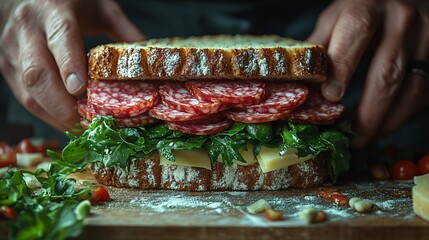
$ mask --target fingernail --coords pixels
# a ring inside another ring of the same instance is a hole
[[[343,92],[343,88],[342,84],[338,81],[334,80],[335,81],[330,82],[326,88],[326,94],[334,98],[342,98]]]
[[[66,80],[66,87],[69,93],[74,94],[78,92],[82,89],[84,84],[83,81],[75,74],[73,73],[69,75]]]

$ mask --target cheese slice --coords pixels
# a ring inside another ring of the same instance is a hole
[[[247,144],[247,151],[239,150],[246,163],[234,161],[235,164],[245,166],[252,165],[258,162],[261,168],[264,173],[280,169],[312,159],[316,156],[310,155],[304,157],[300,157],[296,154],[298,150],[294,148],[289,148],[284,156],[279,155],[280,148],[275,148],[261,147],[260,153],[255,157],[252,150],[252,144]],[[173,150],[172,152],[176,160],[175,162],[167,160],[164,156],[160,155],[160,165],[177,165],[191,167],[196,167],[205,168],[211,170],[211,163],[210,158],[204,149],[194,149],[190,150]],[[222,162],[222,158],[220,155],[217,161]]]
[[[191,167],[196,167],[205,168],[211,170],[211,162],[209,157],[207,153],[204,149],[194,149],[190,150],[172,150],[172,152],[175,158],[175,162],[173,162],[168,160],[160,154],[160,165],[177,165]]]
[[[25,167],[29,167],[34,166],[44,161],[44,157],[42,153],[17,153],[16,156],[17,166]]]
[[[429,185],[417,185],[413,187],[412,191],[413,205],[413,209],[415,213],[415,214],[419,216],[427,221],[429,221]]]
[[[429,185],[429,174],[424,174],[426,175],[415,176],[414,179],[414,183],[417,185]]]
[[[297,149],[293,148],[288,149],[285,155],[279,156],[280,148],[275,148],[261,147],[261,152],[257,155],[257,159],[259,163],[261,168],[264,173],[280,169],[306,161],[314,158],[314,155],[308,155],[304,157],[298,157],[297,153]]]
[[[428,221],[429,221],[429,174],[425,174],[427,175],[418,176],[414,178],[415,184],[417,185],[412,188],[413,208],[415,214]]]

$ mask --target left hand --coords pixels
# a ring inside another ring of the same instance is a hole
[[[364,83],[364,87],[356,113],[356,121],[354,126],[358,136],[352,143],[355,148],[363,147],[374,138],[382,136],[398,128],[417,112],[429,104],[429,80],[419,74],[407,72],[407,63],[411,60],[423,61],[429,64],[429,12],[426,1],[382,0],[336,0],[320,16],[313,34],[309,37],[309,41],[326,45],[329,65],[329,72],[328,81],[322,85],[322,93],[328,100],[335,101],[341,100],[352,76],[356,69],[364,52],[370,49],[375,51]]]

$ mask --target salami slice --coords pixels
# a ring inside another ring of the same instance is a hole
[[[153,118],[145,114],[141,114],[136,116],[123,118],[115,118],[114,117],[115,125],[120,128],[127,127],[137,127],[144,126],[158,122],[159,120],[155,118]],[[94,109],[87,105],[87,101],[85,100],[79,100],[78,103],[78,113],[85,119],[90,122],[90,121],[94,120],[92,119],[100,115],[96,113]]]
[[[200,120],[208,118],[212,118],[216,119],[216,115],[217,116],[222,114],[197,114],[184,112],[173,109],[167,106],[162,103],[158,103],[156,106],[149,110],[148,114],[153,117],[161,120],[175,122],[189,121],[193,121]]]
[[[230,107],[220,102],[211,102],[207,101],[199,100],[192,95],[191,92],[186,89],[184,83],[167,83],[160,86],[159,92],[162,100],[164,104],[171,108],[182,112],[186,112],[196,114],[210,114],[217,113]]]
[[[331,102],[325,99],[318,90],[311,90],[308,97],[306,102],[298,109],[290,114],[286,119],[293,122],[297,122],[310,124],[321,125],[328,125],[332,124],[339,118],[340,118],[344,110],[343,104]]]
[[[88,91],[88,104],[100,115],[110,115],[114,117],[132,117],[146,112],[156,104],[158,96],[158,89],[156,85],[151,83],[140,81],[107,81],[93,80],[89,82]]]
[[[250,112],[246,110],[229,110],[224,112],[225,116],[228,118],[237,122],[250,123],[259,123],[275,121],[281,119],[285,118],[288,114],[289,112],[285,111],[280,113],[266,113]]]
[[[247,112],[252,113],[262,113],[273,114],[289,112],[304,103],[308,94],[308,90],[306,86],[293,83],[270,83],[266,84],[267,96],[261,103],[249,106],[243,106],[239,105],[238,108],[245,108]]]
[[[173,130],[185,133],[196,135],[212,135],[220,133],[226,130],[232,126],[233,123],[234,122],[228,119],[224,119],[224,120],[218,122],[205,124],[199,124],[195,125],[191,124],[184,124],[181,122],[165,122],[166,126]]]
[[[204,101],[218,102],[239,104],[246,105],[250,105],[260,103],[265,95],[265,85],[261,83],[248,81],[246,82],[239,82],[211,81],[192,81],[186,83],[186,87],[190,90],[197,99]]]
[[[90,121],[98,115],[93,108],[88,106],[87,104],[87,100],[86,99],[82,99],[77,101],[78,108],[78,112],[83,118],[88,120]]]

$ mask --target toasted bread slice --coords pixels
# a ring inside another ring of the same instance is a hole
[[[232,190],[239,191],[262,190],[275,190],[286,189],[290,187],[301,188],[307,188],[321,185],[328,177],[328,172],[326,166],[326,159],[324,155],[315,158],[301,163],[267,173],[263,173],[258,163],[247,166],[243,166],[235,164],[231,166],[226,166],[218,162],[212,165],[212,170],[201,168],[173,165],[160,165],[158,153],[154,153],[128,163],[127,167],[124,170],[117,166],[111,167],[102,167],[101,163],[97,162],[91,166],[91,170],[98,182],[108,186],[135,188],[140,189],[157,189],[170,190],[193,191],[225,191]]]
[[[98,46],[90,50],[88,55],[89,75],[91,79],[132,80],[177,80],[210,79],[251,80],[259,79],[274,80],[302,80],[320,82],[326,80],[327,70],[326,54],[323,46],[293,40],[276,36],[222,35],[208,36],[181,38],[153,39],[144,42],[121,44],[110,44]]]

